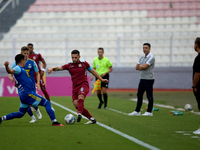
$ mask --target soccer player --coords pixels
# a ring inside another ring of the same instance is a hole
[[[87,78],[87,74],[86,72],[87,70],[103,82],[108,82],[108,80],[106,79],[102,79],[95,70],[91,68],[89,64],[85,61],[78,60],[80,59],[80,52],[77,50],[73,50],[71,53],[72,62],[71,62],[60,67],[54,67],[48,68],[48,72],[49,74],[53,71],[57,71],[68,70],[71,76],[71,79],[73,83],[72,97],[74,106],[78,110],[77,114],[77,122],[80,122],[83,114],[85,116],[90,120],[85,124],[95,124],[96,122],[96,121],[88,111],[88,110],[84,108],[84,100],[86,97],[89,91],[89,86]]]
[[[136,65],[136,70],[140,71],[140,81],[138,86],[137,99],[137,105],[136,110],[129,114],[129,116],[139,116],[141,115],[140,110],[142,105],[143,97],[144,92],[146,91],[148,102],[148,107],[147,112],[144,113],[143,116],[153,116],[152,110],[153,108],[153,91],[154,77],[154,73],[155,59],[152,53],[150,52],[151,46],[149,43],[144,43],[143,46],[143,50],[144,54]]]
[[[40,77],[38,68],[35,62],[35,61],[32,60],[28,58],[29,52],[29,51],[28,47],[24,46],[21,49],[21,54],[25,56],[25,66],[24,68],[30,76],[32,81],[34,85],[33,86],[36,93],[35,82],[34,73],[36,74],[37,80],[38,81],[36,85],[40,91]],[[28,123],[35,123],[36,121],[36,119],[32,112],[30,107],[29,107],[27,112],[29,112],[27,113],[31,116],[32,120]],[[42,119],[42,115],[38,107],[36,107],[36,112],[38,119]],[[14,82],[13,74],[9,74],[8,76],[11,82]],[[16,62],[15,62],[12,67],[12,69],[17,66]]]
[[[193,68],[193,86],[192,84],[193,92],[194,93],[198,106],[199,111],[200,109],[200,37],[197,37],[194,44],[194,48],[195,50],[198,54],[195,59],[194,61]],[[200,127],[199,129],[193,132],[195,134],[200,134]]]
[[[54,111],[51,109],[51,105],[50,102],[41,96],[35,93],[34,85],[29,75],[25,70],[24,68],[25,66],[25,59],[24,55],[20,54],[19,54],[15,56],[15,59],[17,66],[12,69],[9,68],[9,62],[7,61],[4,63],[5,67],[6,70],[8,74],[14,74],[14,76],[18,86],[19,95],[21,102],[20,108],[18,112],[11,113],[2,117],[0,117],[0,123],[5,120],[10,120],[16,118],[20,118],[24,116],[27,111],[27,110],[31,104],[34,107],[38,107],[38,105],[44,106],[49,116],[52,121],[52,125],[55,126],[64,126],[58,122],[57,122]],[[40,86],[36,84],[36,86],[37,86],[39,87]]]
[[[101,46],[99,49],[98,47],[98,54],[99,56],[95,58],[94,57],[93,64],[93,69],[97,71],[98,74],[104,79],[110,80],[109,79],[109,73],[113,70],[111,61],[106,57],[103,56],[104,52],[104,50]],[[107,109],[107,105],[108,97],[107,93],[108,85],[110,83],[107,83],[101,82],[101,90],[97,90],[97,96],[99,99],[99,103],[100,101],[98,108],[99,110],[103,104],[104,103],[104,109]],[[102,94],[100,93],[104,93],[103,94],[104,101],[102,99]],[[91,82],[93,79],[93,74],[91,77]],[[97,78],[96,79],[97,81]]]
[[[50,98],[45,86],[43,79],[44,71],[45,73],[46,63],[44,59],[41,54],[33,51],[34,48],[32,43],[30,43],[27,45],[29,49],[30,54],[29,52],[29,58],[35,61],[38,67],[40,76],[40,86],[45,97],[49,102],[50,100]],[[42,62],[42,67],[44,68],[40,68],[40,62]],[[35,75],[35,80],[37,83],[37,79]]]

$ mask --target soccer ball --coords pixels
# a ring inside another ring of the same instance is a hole
[[[185,110],[192,110],[192,106],[190,104],[186,104],[185,106]]]
[[[75,119],[74,115],[70,114],[67,114],[64,119],[67,125],[68,124],[74,124],[75,123]]]

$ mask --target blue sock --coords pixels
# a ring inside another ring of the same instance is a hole
[[[27,110],[27,112],[32,118],[33,114],[32,111],[30,107],[30,105]]]
[[[51,105],[49,101],[45,99],[42,99],[39,105],[44,106],[48,114],[52,121],[56,119],[55,117],[55,113],[54,112],[51,108]]]

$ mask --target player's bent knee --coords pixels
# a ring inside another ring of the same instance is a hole
[[[75,108],[78,108],[78,100],[74,100],[73,103]]]
[[[26,114],[24,113],[23,113],[19,111],[20,112],[15,113],[15,118],[21,118]]]
[[[50,102],[44,98],[43,97],[39,104],[41,106],[47,107],[45,106],[49,105],[51,106]]]
[[[79,96],[78,94],[78,99],[83,99],[84,100],[85,99],[84,95],[80,94]]]

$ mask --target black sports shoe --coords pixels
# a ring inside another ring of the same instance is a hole
[[[2,117],[0,117],[0,125],[2,121]]]
[[[77,122],[80,122],[82,117],[81,113],[80,115],[79,113],[77,117]]]
[[[56,121],[57,122],[53,122],[52,125],[53,126],[65,126],[63,125]]]
[[[104,102],[100,102],[98,108],[99,109],[101,109],[101,105],[102,106]]]
[[[84,124],[96,124],[96,120],[95,119],[91,120],[91,119],[86,123]]]

